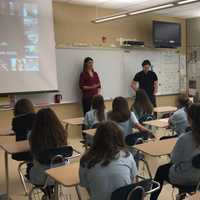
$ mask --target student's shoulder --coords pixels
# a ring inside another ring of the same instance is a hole
[[[182,143],[182,142],[186,142],[186,143],[191,141],[192,139],[193,141],[193,136],[191,131],[188,132],[180,135],[177,142]]]

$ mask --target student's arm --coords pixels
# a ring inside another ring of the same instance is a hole
[[[154,81],[154,95],[156,95],[158,91],[158,81]]]
[[[131,83],[131,88],[134,93],[136,92],[137,88],[137,82],[133,80]]]
[[[96,72],[98,82],[96,86],[97,86],[98,90],[98,94],[101,94],[101,84],[98,74]]]
[[[91,86],[89,86],[85,85],[84,75],[82,73],[80,76],[79,82],[79,86],[81,90],[91,90],[97,88],[97,85],[96,84]]]
[[[130,165],[131,179],[134,183],[135,182],[135,178],[138,174],[138,172],[135,160],[134,159],[132,154],[129,155],[130,159]]]
[[[155,72],[154,73],[154,78],[153,76],[154,86],[154,94],[155,96],[158,91],[158,78]]]
[[[90,194],[89,186],[87,178],[87,173],[88,169],[86,167],[82,167],[80,164],[79,172],[80,184],[80,186],[85,187],[89,194]]]
[[[140,124],[138,120],[133,112],[131,112],[131,119],[134,125],[133,129],[134,128],[135,128],[139,130],[141,132],[146,132],[149,136],[151,138],[155,138],[155,137],[151,132],[150,130],[146,128],[141,124]]]

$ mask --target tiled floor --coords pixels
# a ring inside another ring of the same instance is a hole
[[[19,163],[15,161],[10,158],[9,161],[9,172],[10,178],[11,196],[12,194],[11,199],[18,200],[23,200],[28,199],[28,198],[24,196],[24,193],[23,188],[17,173],[17,167]],[[5,178],[4,159],[4,154],[2,150],[0,150],[0,193],[3,193],[5,190]],[[154,173],[155,172],[158,165],[162,163],[167,162],[166,158],[157,159],[148,157],[147,159],[149,164],[150,164],[151,171]],[[165,185],[162,193],[160,196],[159,200],[173,200],[172,195],[172,187],[169,185]],[[82,152],[84,151],[81,144],[80,143],[80,137],[77,135],[73,135],[73,137],[70,136],[70,144],[72,144],[74,148]],[[75,191],[72,187],[72,189],[66,189],[64,190],[65,194],[68,194],[68,199],[71,200],[76,200],[77,198],[76,193],[75,195]],[[88,200],[89,198],[86,191],[82,188],[81,189],[82,200]],[[0,144],[3,140],[5,143],[5,137],[4,139],[0,138]],[[7,138],[7,141],[11,142],[12,140],[13,139]]]

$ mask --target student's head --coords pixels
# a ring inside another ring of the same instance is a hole
[[[188,120],[190,124],[192,129],[192,133],[194,137],[195,141],[199,147],[200,143],[200,104],[193,104],[188,108],[187,112],[188,116]]]
[[[32,150],[33,155],[37,155],[41,152],[49,149],[59,147],[67,144],[67,136],[63,126],[54,112],[54,111],[49,108],[45,108],[40,110],[37,112],[36,117],[33,127],[30,138],[31,152]]]
[[[26,98],[18,100],[14,107],[14,116],[16,116],[29,113],[34,113],[35,111],[34,112],[34,107],[32,103],[29,99],[24,99]]]
[[[89,72],[87,71],[93,70],[93,59],[91,57],[87,57],[84,59],[83,70],[85,72]]]
[[[142,63],[143,71],[148,72],[150,68],[151,64],[152,63],[148,60],[144,60]]]
[[[177,101],[177,107],[180,108],[184,108],[182,107],[188,108],[189,107],[191,103],[188,96],[184,94],[180,94],[182,95],[178,96]]]
[[[112,112],[110,114],[110,119],[116,122],[123,122],[127,121],[130,117],[130,113],[128,104],[127,100],[123,97],[117,97],[113,100],[112,107]]]
[[[99,95],[97,95],[93,97],[92,104],[92,108],[96,110],[97,112],[97,116],[99,121],[101,121],[105,120],[105,114],[104,110],[105,112],[105,107],[104,100],[103,96]]]
[[[103,123],[98,127],[95,135],[94,138],[92,147],[89,150],[82,158],[81,161],[81,165],[88,168],[92,168],[93,167],[98,163],[102,162],[101,165],[103,166],[107,166],[112,160],[116,159],[116,155],[121,151],[119,150],[125,150],[125,145],[123,137],[123,134],[121,130],[116,123],[112,122],[113,121],[109,121]]]
[[[136,92],[136,95],[135,100],[133,106],[133,107],[137,112],[137,110],[141,110],[141,109],[147,114],[152,114],[153,110],[153,106],[150,100],[145,91],[146,90],[140,89],[139,88]]]

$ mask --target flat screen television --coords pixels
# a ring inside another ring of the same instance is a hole
[[[181,46],[181,26],[179,23],[165,22],[157,21],[153,21],[153,42],[155,47],[158,48],[176,48]]]

